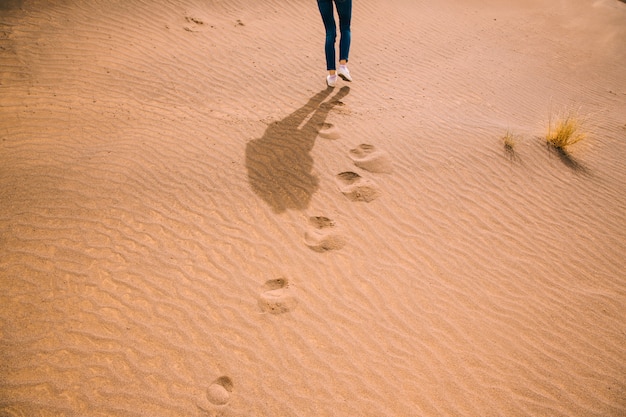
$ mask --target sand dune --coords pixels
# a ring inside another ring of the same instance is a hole
[[[355,82],[325,89],[322,26],[314,1],[78,1],[4,0],[0,7],[0,416],[622,416],[626,414],[626,192],[626,3],[616,0],[554,2],[485,0],[428,2],[417,0],[355,0],[350,66]],[[588,136],[565,156],[549,149],[543,140],[550,118],[575,110]],[[503,138],[509,131],[516,145],[505,149]]]

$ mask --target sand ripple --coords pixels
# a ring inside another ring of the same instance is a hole
[[[355,2],[351,89],[325,90],[320,17],[314,4],[278,2],[129,1],[116,4],[91,0],[58,2],[8,1],[0,10],[0,416],[624,416],[626,361],[624,342],[626,218],[624,130],[626,106],[623,3],[574,1],[567,5],[526,2]],[[548,150],[541,138],[551,112],[580,107],[590,139],[572,149],[570,163]],[[518,137],[512,154],[503,147],[502,137],[509,129]]]

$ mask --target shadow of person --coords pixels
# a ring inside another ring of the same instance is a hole
[[[304,209],[308,206],[313,195],[318,188],[318,179],[312,174],[313,160],[310,154],[319,131],[331,109],[350,92],[347,86],[340,89],[329,102],[322,103],[333,90],[328,88],[314,95],[306,104],[283,119],[270,124],[261,138],[249,141],[246,147],[246,164],[250,186],[254,192],[270,205],[275,212],[280,213],[290,209]]]
[[[8,10],[21,9],[23,4],[23,0],[0,0],[0,11],[4,10]]]

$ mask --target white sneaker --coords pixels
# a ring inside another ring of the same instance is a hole
[[[326,78],[326,80],[328,87],[335,87],[337,79],[337,75],[336,74],[334,75],[328,75]]]
[[[348,69],[346,65],[340,65],[337,71],[338,75],[345,81],[351,82],[352,80],[352,78]]]

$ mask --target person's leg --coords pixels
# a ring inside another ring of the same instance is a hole
[[[336,53],[335,48],[336,34],[336,25],[334,17],[333,4],[333,0],[318,0],[318,6],[324,25],[326,32],[325,49],[325,53],[327,68],[330,74],[334,74],[336,69]]]
[[[351,41],[351,26],[352,4],[352,0],[335,0],[338,16],[339,14],[340,38],[339,48],[340,50],[339,60],[340,65],[338,71],[338,75],[346,81],[352,81],[350,73],[347,67],[347,63],[349,58],[349,54]]]
[[[351,41],[351,26],[352,4],[352,0],[335,0],[338,16],[339,14],[340,40],[339,48],[340,50],[340,54],[339,58],[342,64],[346,64],[348,60]]]

